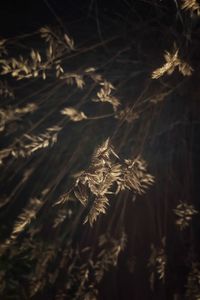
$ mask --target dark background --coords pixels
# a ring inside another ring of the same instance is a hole
[[[105,277],[102,288],[102,300],[121,299],[141,300],[146,299],[172,299],[172,294],[177,291],[183,294],[189,267],[184,265],[186,256],[189,249],[188,240],[183,237],[183,244],[182,250],[180,254],[180,245],[182,241],[177,236],[172,225],[172,220],[167,220],[168,228],[168,250],[169,256],[167,292],[158,287],[157,294],[153,296],[147,287],[147,275],[144,270],[146,260],[148,256],[147,250],[150,243],[150,237],[158,239],[156,210],[160,210],[162,215],[163,204],[162,191],[169,187],[163,183],[161,179],[167,177],[169,163],[173,164],[175,182],[167,192],[167,200],[171,209],[178,195],[184,196],[184,172],[188,177],[192,174],[190,190],[192,196],[195,200],[196,207],[200,208],[198,199],[200,194],[199,187],[199,167],[200,163],[199,154],[200,149],[199,144],[200,131],[199,126],[199,75],[198,54],[199,47],[194,42],[193,63],[197,69],[197,73],[183,90],[177,92],[177,97],[171,98],[159,118],[157,131],[159,132],[159,126],[165,129],[170,123],[174,115],[178,118],[184,115],[188,122],[185,127],[177,126],[174,131],[160,136],[151,146],[150,150],[153,158],[159,160],[157,173],[161,175],[159,187],[151,192],[148,201],[153,203],[152,210],[155,215],[154,224],[148,213],[146,201],[137,202],[133,214],[132,203],[128,205],[125,222],[129,236],[132,237],[134,251],[140,262],[136,270],[137,277],[134,277],[134,288],[132,288],[133,282],[133,277],[126,274],[126,270],[118,270],[117,287],[116,289],[115,271]],[[86,36],[99,35],[97,19],[99,19],[102,31],[104,32],[108,23],[126,24],[126,34],[134,25],[135,20],[148,21],[157,26],[169,26],[169,31],[174,25],[178,33],[184,33],[185,29],[178,18],[174,1],[154,1],[158,7],[150,6],[151,1],[118,1],[76,0],[22,1],[10,1],[1,1],[0,8],[0,36],[13,38],[17,35],[23,35],[36,30],[42,26],[50,24],[60,26],[81,41]],[[200,225],[196,220],[194,232],[194,247],[200,250],[199,241]],[[161,43],[162,31],[154,42],[158,47]],[[198,23],[194,19],[194,23],[190,22],[188,26],[198,28]],[[158,4],[162,2],[164,8],[162,15]],[[187,164],[189,156],[190,158],[191,174]],[[106,293],[112,285],[113,291]],[[136,38],[130,35],[129,40]],[[157,194],[161,195],[155,200]],[[183,151],[183,145],[187,145]],[[146,226],[147,222],[152,225]],[[80,29],[80,24],[84,26]]]

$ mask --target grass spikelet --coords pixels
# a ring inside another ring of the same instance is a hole
[[[198,0],[182,0],[182,3],[181,8],[184,10],[189,11],[193,13],[196,13],[199,17],[200,15],[200,6],[198,2],[196,1]]]
[[[184,76],[191,76],[193,70],[191,66],[187,63],[183,61],[179,58],[179,51],[176,47],[172,53],[171,53],[167,51],[165,52],[164,56],[166,63],[161,67],[152,72],[152,79],[157,79],[161,77],[166,74],[169,75],[171,75],[175,70],[178,67],[180,73]]]
[[[84,112],[81,112],[72,107],[67,107],[63,109],[62,108],[61,114],[65,115],[69,117],[71,121],[77,122],[80,121],[87,119],[87,117]]]

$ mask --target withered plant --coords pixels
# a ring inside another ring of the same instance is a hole
[[[84,11],[90,30],[87,41],[73,37],[77,32],[66,33],[66,24],[60,20],[58,26],[45,25],[35,32],[12,38],[0,37],[0,128],[1,142],[0,146],[1,190],[0,215],[1,220],[0,245],[0,299],[74,300],[117,299],[128,300],[147,299],[200,300],[199,239],[199,174],[196,164],[199,160],[199,148],[197,141],[200,111],[199,106],[199,26],[200,5],[197,0],[170,1],[170,5],[162,1],[123,1],[119,6],[106,10],[96,0],[91,2]],[[82,28],[80,19],[77,23]]]

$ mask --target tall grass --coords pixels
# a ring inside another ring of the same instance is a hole
[[[1,99],[0,120],[1,146],[0,150],[1,184],[1,252],[0,291],[2,299],[82,299],[86,300],[103,299],[200,299],[199,241],[197,237],[199,230],[199,214],[198,191],[196,187],[196,150],[195,130],[199,123],[197,93],[199,70],[197,62],[198,37],[199,31],[192,23],[199,15],[199,5],[197,1],[172,1],[173,9],[157,1],[141,1],[135,5],[130,1],[122,3],[130,10],[126,17],[116,10],[115,17],[98,10],[98,1],[93,8],[92,3],[88,12],[97,24],[98,36],[79,44],[61,27],[42,26],[36,33],[10,39],[3,37],[0,41],[0,95]],[[145,19],[143,8],[148,7],[152,15]],[[168,11],[175,13],[168,18]]]

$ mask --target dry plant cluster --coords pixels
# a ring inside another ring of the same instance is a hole
[[[195,73],[195,66],[191,66],[179,43],[171,41],[171,48],[160,54],[160,59],[164,55],[165,62],[160,68],[156,56],[153,68],[147,64],[145,87],[140,94],[132,97],[122,89],[124,85],[127,89],[126,78],[117,83],[105,72],[101,72],[101,66],[93,64],[89,60],[78,68],[75,62],[84,53],[92,53],[96,46],[80,49],[71,37],[60,29],[44,25],[37,33],[42,46],[37,48],[32,45],[25,55],[12,56],[13,41],[5,38],[0,38],[0,96],[1,100],[0,117],[0,132],[2,140],[0,151],[1,183],[6,185],[2,190],[0,208],[2,217],[9,215],[12,222],[2,228],[0,250],[1,257],[0,284],[1,299],[53,299],[57,300],[74,299],[94,300],[102,299],[101,288],[109,274],[119,272],[124,259],[126,265],[130,265],[131,259],[125,255],[135,256],[134,252],[130,254],[131,234],[128,234],[131,222],[126,216],[137,208],[137,204],[143,201],[150,203],[147,195],[156,195],[159,178],[153,163],[148,158],[148,149],[151,145],[148,139],[152,130],[154,138],[163,134],[152,129],[156,115],[179,87],[178,76],[182,76],[180,85]],[[155,293],[157,282],[164,287],[167,282],[168,258],[168,234],[164,224],[165,218],[157,217],[158,233],[157,238],[158,242],[151,241],[148,248],[148,257],[145,261],[149,287],[149,293]],[[191,198],[183,201],[179,194],[176,200],[163,205],[173,220],[171,225],[178,236],[183,237],[193,231],[193,221],[200,215]],[[193,252],[194,259],[190,265],[184,288],[184,299],[193,300],[200,300],[200,271],[198,259]],[[179,3],[180,12],[190,18],[200,16],[200,4],[195,0],[184,0]],[[33,92],[41,82],[43,88],[32,95],[26,95],[26,100],[18,98],[18,89],[26,90],[26,86],[32,86]],[[130,274],[134,274],[137,263],[137,256],[132,263]],[[108,64],[116,59],[114,54],[104,65]],[[178,298],[173,290],[174,300],[181,299],[183,294]],[[11,86],[14,79],[17,88]],[[165,201],[164,197],[160,197],[159,201]],[[156,89],[150,89],[156,83]],[[169,131],[175,127],[172,123]],[[173,81],[169,81],[173,73]],[[137,80],[141,85],[141,77]]]

